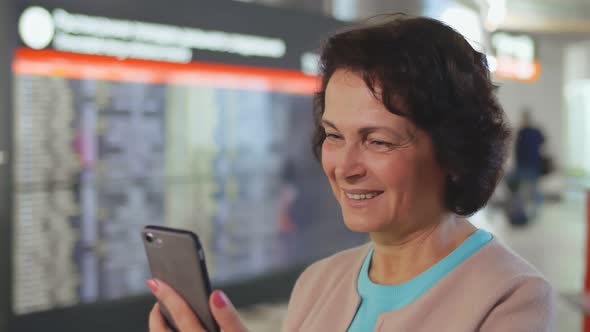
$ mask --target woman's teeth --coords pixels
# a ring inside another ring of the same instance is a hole
[[[380,192],[373,192],[375,193],[359,194],[354,194],[346,193],[346,195],[349,199],[358,200],[364,200],[373,198],[382,193]]]

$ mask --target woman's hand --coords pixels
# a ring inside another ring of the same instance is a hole
[[[147,281],[149,287],[157,298],[168,310],[180,332],[207,332],[186,302],[169,286],[160,280],[155,279],[151,279]],[[220,328],[225,332],[245,332],[247,331],[234,307],[222,291],[216,290],[210,296],[209,303],[212,313]],[[149,321],[149,332],[170,332],[171,330],[167,325],[164,318],[160,312],[159,304],[157,302],[150,312]]]

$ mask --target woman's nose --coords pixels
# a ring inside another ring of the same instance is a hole
[[[343,149],[342,154],[339,165],[337,165],[337,170],[336,172],[337,176],[341,178],[341,180],[352,181],[356,180],[365,176],[366,174],[366,167],[363,160],[362,156],[362,152],[359,147],[353,146],[348,146]]]

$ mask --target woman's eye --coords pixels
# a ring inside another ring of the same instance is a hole
[[[331,140],[335,140],[340,139],[340,136],[336,134],[332,133],[326,133],[326,138]]]
[[[394,144],[386,141],[378,140],[368,140],[367,143],[368,148],[378,152],[383,152],[392,150],[394,148]]]
[[[394,144],[392,144],[388,142],[376,140],[372,140],[371,142],[370,140],[370,144],[375,146],[384,147],[390,147]]]

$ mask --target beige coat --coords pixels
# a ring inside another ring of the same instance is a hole
[[[447,332],[497,331],[502,332],[537,332],[553,331],[554,295],[551,286],[532,266],[493,238],[479,250],[449,273],[430,289],[412,303],[398,310],[382,313],[379,317],[374,331]],[[345,332],[352,320],[361,301],[357,291],[357,276],[370,247],[366,245],[342,252],[313,264],[302,273],[293,290],[289,304],[287,317],[283,328],[284,332],[304,331],[333,332]]]

